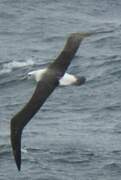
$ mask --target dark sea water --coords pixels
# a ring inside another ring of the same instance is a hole
[[[0,180],[95,180],[116,180],[121,178],[121,0],[84,0],[60,0],[0,0]],[[10,121],[13,116],[30,98],[35,88],[35,84],[25,78],[28,72],[42,67],[51,62],[58,55],[64,44],[69,34],[73,32],[80,32],[83,31],[111,31],[110,33],[104,34],[99,34],[86,39],[81,45],[68,71],[74,74],[86,76],[87,80],[86,84],[81,87],[74,87],[57,88],[49,98],[41,109],[26,127],[23,134],[22,143],[22,167],[21,172],[18,172],[13,158],[10,142]]]

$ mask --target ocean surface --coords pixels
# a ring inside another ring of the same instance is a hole
[[[0,180],[114,180],[121,179],[121,0],[84,0],[60,0],[0,0]],[[88,79],[85,85],[78,87],[73,86],[60,88],[56,89],[40,110],[33,118],[24,130],[22,140],[22,165],[21,172],[18,172],[13,157],[10,142],[10,119],[24,106],[31,96],[37,84],[27,78],[27,72],[44,67],[55,59],[63,47],[69,34],[73,32],[86,32],[95,31],[111,31],[107,33],[98,34],[88,38],[83,41],[72,63],[68,68],[68,72],[80,76],[84,76]]]

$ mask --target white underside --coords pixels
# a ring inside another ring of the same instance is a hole
[[[64,86],[70,85],[74,84],[77,80],[77,78],[73,75],[66,73],[65,73],[63,77],[59,80],[59,85]]]
[[[66,73],[65,73],[63,77],[59,80],[59,85],[62,86],[66,86],[74,84],[77,80],[77,77],[73,75]],[[32,71],[28,73],[28,77],[29,79],[33,79],[37,81],[36,82],[40,81],[42,77],[42,76],[46,71],[48,69],[39,69],[41,70]]]

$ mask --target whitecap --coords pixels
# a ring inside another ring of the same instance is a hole
[[[11,72],[15,69],[22,68],[23,67],[30,66],[34,65],[34,61],[31,59],[29,59],[25,61],[16,61],[8,62],[4,64],[3,65],[1,70],[0,71],[0,75],[5,74],[7,74]]]
[[[21,152],[26,153],[28,153],[27,149],[23,148],[22,147]]]

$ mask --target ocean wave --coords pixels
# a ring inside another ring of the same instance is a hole
[[[115,175],[120,174],[121,174],[121,164],[119,163],[111,162],[111,163],[104,165],[103,169],[107,172],[107,170],[109,174],[109,171],[112,175],[117,174]]]
[[[15,69],[16,69],[28,66],[33,66],[34,65],[34,61],[31,59],[29,59],[25,61],[14,61],[5,63],[2,65],[2,69],[0,71],[0,75],[7,74],[11,72]]]
[[[121,134],[121,123],[118,123],[114,126],[113,131],[116,135],[117,134]]]
[[[4,144],[0,145],[0,156],[2,157],[10,154],[10,145],[9,145]]]

